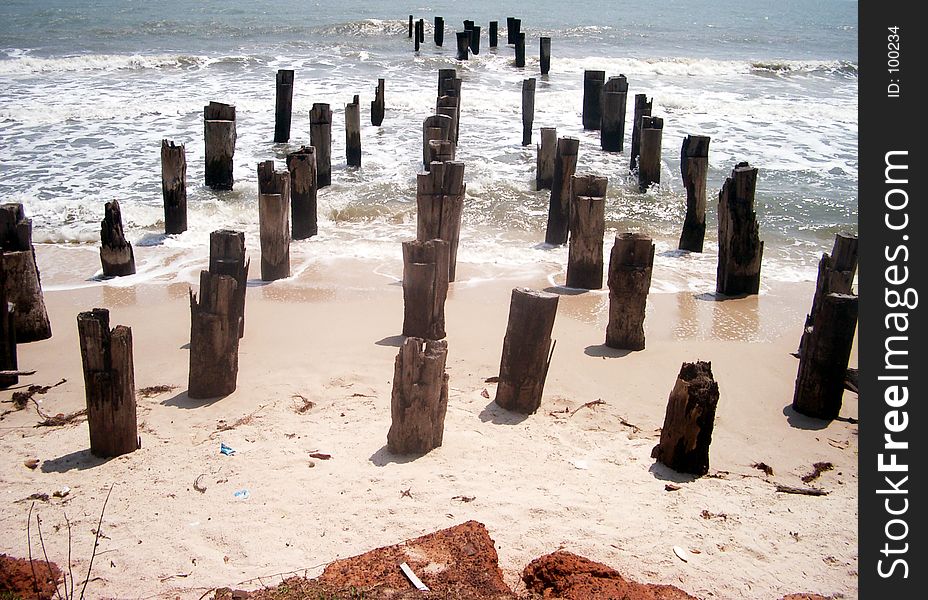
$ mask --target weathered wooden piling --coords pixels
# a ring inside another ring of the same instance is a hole
[[[464,182],[464,163],[460,162],[431,163],[430,172],[417,174],[417,241],[425,241],[436,239],[446,240],[449,244],[449,281],[454,281],[456,272],[456,260],[464,198],[466,186]]]
[[[498,48],[498,21],[489,21],[489,48]]]
[[[570,188],[568,263],[566,277],[566,287],[582,289],[602,289],[604,259],[603,254],[603,240],[605,232],[605,198],[608,181],[606,177],[591,175],[573,175]]]
[[[289,254],[290,234],[289,216],[290,212],[289,172],[285,170],[275,170],[274,161],[270,160],[258,164],[259,194],[258,198],[261,257],[261,280],[272,281],[290,276],[290,258]]]
[[[292,239],[305,239],[318,234],[317,216],[317,191],[318,187],[315,148],[304,146],[294,152],[288,153],[286,162],[290,175],[290,206],[292,226]]]
[[[745,161],[735,167],[719,192],[718,213],[718,238],[719,250],[717,274],[717,293],[731,296],[758,293],[764,242],[759,240],[758,227],[754,205],[755,189],[758,169],[752,167]]]
[[[27,343],[50,338],[52,334],[49,320],[44,302],[39,271],[31,238],[32,230],[32,221],[26,217],[21,203],[5,203],[0,206],[0,249],[4,254],[1,267],[4,274],[3,284],[7,301],[15,305],[14,324],[17,343]]]
[[[425,38],[424,27],[424,19],[419,19],[418,23],[419,27],[418,40],[420,44],[424,43]]]
[[[523,288],[513,288],[509,316],[501,357],[498,385],[495,398],[495,403],[505,409],[525,414],[533,414],[540,406],[546,377],[553,351],[551,338],[559,297],[555,294]]]
[[[514,17],[507,17],[507,45],[512,45],[515,43],[514,26]]]
[[[701,476],[709,472],[709,450],[719,396],[719,388],[712,375],[710,362],[699,361],[695,363],[683,363],[669,398],[659,443],[652,449],[652,458],[676,471]]]
[[[134,378],[133,347],[131,329],[120,325],[110,330],[109,325],[109,310],[95,307],[92,311],[80,312],[77,319],[83,370],[91,453],[96,457],[107,458],[133,452],[141,446],[138,434]]]
[[[437,110],[436,114],[449,114],[453,119],[453,127],[450,138],[456,145],[458,142],[460,121],[461,101],[461,92],[462,80],[458,77],[454,68],[447,69],[439,69],[438,92],[438,98],[437,107],[440,108],[454,105],[455,109],[454,115],[450,115],[447,111]],[[447,100],[443,101],[440,99],[446,96],[456,98],[456,102],[452,102]]]
[[[5,287],[5,271],[3,267],[4,255],[2,248],[0,248],[0,371],[16,371],[18,368],[15,325],[14,319],[15,315],[15,307],[8,302]],[[5,389],[18,383],[19,379],[17,375],[0,375],[0,389]]]
[[[453,117],[443,114],[435,114],[426,118],[423,123],[423,157],[424,169],[428,172],[430,163],[429,145],[430,141],[436,140],[441,141],[453,141]]]
[[[512,21],[512,37],[510,42],[509,40],[509,44],[516,45],[518,44],[521,31],[521,19],[515,17]]]
[[[414,29],[415,29],[414,34],[414,51],[419,53],[420,49],[420,33],[422,25],[422,20],[416,21]]]
[[[408,36],[410,39],[413,38],[414,34],[414,19],[413,15],[409,15],[408,22]]]
[[[456,32],[456,41],[457,45],[456,60],[468,60],[468,55],[470,43],[470,36],[471,34],[469,30],[465,30]]]
[[[224,275],[232,277],[237,283],[233,296],[233,305],[232,309],[238,323],[238,334],[240,338],[244,335],[244,318],[248,271],[250,266],[250,259],[246,259],[244,232],[228,230],[216,230],[210,233],[209,264],[209,272],[215,275]]]
[[[554,176],[557,145],[557,141],[556,128],[550,127],[541,127],[540,132],[541,142],[536,147],[536,190],[551,189]]]
[[[582,125],[585,130],[599,130],[601,127],[602,115],[602,102],[603,90],[605,83],[605,71],[597,70],[584,70],[582,109]]]
[[[457,135],[459,127],[458,117],[459,115],[459,99],[455,96],[440,96],[436,102],[436,114],[449,116],[452,119],[448,133],[452,142],[457,143]]]
[[[531,145],[533,118],[534,120],[535,92],[535,86],[536,82],[535,78],[530,78],[522,81],[522,123],[523,127],[522,146]]]
[[[681,174],[687,196],[686,213],[679,243],[679,249],[702,253],[706,226],[706,221],[708,154],[710,140],[709,136],[699,136],[687,135],[683,142],[681,150]]]
[[[444,162],[453,161],[455,158],[455,146],[453,142],[446,140],[437,140],[429,140],[429,169],[432,162]]]
[[[433,33],[435,46],[436,45],[440,47],[443,45],[444,33],[444,21],[443,17],[437,16],[434,19],[434,31]]]
[[[447,355],[447,342],[410,337],[405,340],[396,357],[391,402],[391,425],[387,437],[387,447],[391,453],[401,455],[426,453],[442,444],[444,422],[448,401],[448,376],[445,370]]]
[[[551,48],[551,37],[540,37],[539,51],[540,65],[540,71],[542,75],[547,75],[550,70]]]
[[[385,110],[385,79],[379,78],[375,93],[375,98],[371,103],[371,124],[374,126],[380,126],[383,122]]]
[[[571,137],[558,138],[555,160],[554,175],[552,180],[545,243],[555,245],[567,243],[569,230],[569,207],[571,179],[575,172],[578,158],[579,139]]]
[[[521,68],[525,67],[525,32],[519,32],[515,44],[515,65],[517,68]]]
[[[237,383],[239,339],[240,324],[236,310],[235,300],[238,284],[232,276],[214,274],[204,270],[200,274],[199,300],[193,290],[189,291],[191,315],[191,331],[187,396],[196,399],[203,399],[225,396],[235,391]]]
[[[603,151],[616,152],[623,152],[628,84],[625,75],[620,75],[616,77],[610,77],[604,86],[603,93],[601,131],[601,147]]]
[[[858,261],[858,236],[845,233],[840,233],[835,236],[834,246],[831,254],[825,253],[820,260],[815,293],[811,310],[806,319],[806,327],[811,326],[823,298],[831,293],[852,294],[852,287]]]
[[[361,166],[361,143],[360,108],[359,97],[355,95],[352,103],[347,104],[345,108],[346,130],[346,158],[348,166]]]
[[[165,230],[165,234],[178,234],[187,231],[186,158],[184,145],[177,145],[172,141],[163,138],[161,148],[162,186]]]
[[[434,340],[445,338],[445,326],[444,307],[449,285],[450,244],[446,241],[439,239],[424,241],[411,241],[402,243],[404,268],[403,275],[404,315],[402,335]]]
[[[650,286],[655,248],[651,238],[641,233],[624,233],[616,236],[610,257],[608,276],[609,298],[609,319],[606,331],[605,345],[615,349],[641,350],[645,349],[645,336],[643,324],[645,318],[647,298]]]
[[[650,116],[652,108],[653,100],[648,100],[646,94],[636,94],[635,97],[633,129],[631,141],[630,162],[630,170],[638,169],[640,152],[641,118],[644,116]]]
[[[469,43],[470,50],[473,55],[479,55],[480,51],[481,26],[473,25],[470,30],[471,32]]]
[[[118,201],[114,200],[105,204],[105,215],[101,225],[101,242],[100,255],[104,277],[111,277],[131,275],[136,272],[133,250],[131,245],[125,238],[119,205]]]
[[[311,146],[315,148],[317,175],[317,183],[318,189],[331,185],[331,139],[332,113],[328,103],[314,103],[310,113],[310,134]]]
[[[277,71],[276,80],[275,126],[274,143],[285,143],[289,141],[290,135],[292,111],[292,103],[294,80],[294,70],[281,69]]]
[[[811,329],[802,346],[792,406],[796,412],[819,419],[834,419],[838,417],[842,404],[848,362],[851,354],[858,317],[858,296],[850,294],[830,293],[821,298]]]
[[[213,189],[222,190],[231,190],[233,186],[233,158],[236,140],[236,115],[235,106],[214,102],[210,102],[204,109],[205,169],[205,185]]]
[[[659,117],[647,116],[642,116],[641,123],[640,155],[638,173],[639,191],[644,192],[653,184],[659,184],[661,173],[661,151],[663,119]]]

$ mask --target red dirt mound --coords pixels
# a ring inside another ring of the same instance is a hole
[[[58,566],[54,563],[47,564],[43,561],[33,560],[31,566],[29,560],[11,557],[0,553],[0,592],[9,592],[14,597],[20,597],[26,600],[49,600],[55,595],[56,583],[61,580],[62,573]]]

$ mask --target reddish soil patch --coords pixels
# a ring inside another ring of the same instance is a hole
[[[56,583],[62,578],[62,572],[55,563],[47,564],[43,561],[33,560],[31,566],[29,560],[11,557],[0,553],[0,592],[9,592],[15,597],[19,597],[25,600],[49,600],[55,595]]]

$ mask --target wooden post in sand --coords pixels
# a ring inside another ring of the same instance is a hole
[[[610,257],[608,281],[609,293],[609,319],[606,331],[605,345],[615,349],[641,350],[645,349],[645,337],[643,323],[645,318],[647,298],[650,285],[655,247],[651,239],[645,235],[637,233],[625,233],[616,236]]]
[[[612,77],[605,83],[603,91],[601,137],[601,147],[603,151],[614,152],[622,152],[624,145],[624,135],[626,112],[626,106],[628,86],[627,79],[623,74],[616,77]]]
[[[719,393],[718,385],[713,378],[710,362],[699,361],[695,363],[684,363],[669,397],[659,443],[652,450],[652,458],[678,472],[702,476],[709,472],[709,451]]]
[[[542,75],[547,75],[550,70],[551,44],[551,37],[540,37],[540,71]]]
[[[498,21],[489,21],[489,48],[493,49],[498,47]]]
[[[424,241],[439,239],[449,242],[449,281],[455,281],[457,248],[459,241],[462,211],[466,186],[464,182],[464,163],[460,162],[431,163],[430,172],[417,174],[417,241]]]
[[[554,177],[557,143],[556,128],[550,127],[542,127],[540,131],[541,142],[536,147],[536,190],[551,189],[552,183]]]
[[[641,121],[639,169],[638,170],[639,192],[646,192],[651,185],[660,183],[661,167],[661,149],[663,122],[662,118],[650,116],[642,116]]]
[[[582,110],[582,125],[585,130],[599,130],[601,127],[602,115],[602,102],[603,90],[605,82],[605,71],[597,70],[584,70]]]
[[[105,216],[101,224],[101,244],[100,253],[103,275],[107,277],[133,275],[136,271],[132,246],[125,238],[119,205],[118,201],[114,200],[105,204]]]
[[[5,272],[3,268],[4,254],[0,247],[0,371],[16,371],[18,367],[14,317],[16,308],[8,302],[5,287]],[[19,380],[17,375],[0,375],[0,389],[4,389],[17,384]]]
[[[423,158],[424,168],[427,172],[430,167],[429,142],[434,140],[443,141],[452,141],[453,121],[453,117],[442,114],[435,114],[426,118],[423,123]]]
[[[546,376],[553,351],[551,338],[559,297],[555,294],[523,288],[513,288],[508,323],[502,350],[498,384],[495,401],[501,408],[525,414],[533,414],[540,407]]]
[[[444,422],[448,401],[448,376],[445,370],[447,355],[447,342],[410,337],[405,340],[396,357],[391,403],[391,425],[387,437],[387,446],[391,453],[401,455],[426,453],[442,444]]]
[[[455,160],[455,146],[453,142],[445,140],[429,140],[429,165],[433,162],[447,162]]]
[[[566,287],[582,289],[601,289],[603,278],[603,239],[605,231],[605,198],[608,181],[606,177],[591,175],[573,175],[570,190],[569,222],[570,228]]]
[[[289,141],[291,125],[292,106],[292,102],[294,79],[294,70],[281,69],[277,71],[276,80],[275,126],[274,143],[285,143]]]
[[[0,205],[0,249],[3,253],[3,260],[0,266],[4,274],[3,284],[7,300],[15,306],[14,324],[17,343],[27,343],[50,338],[52,334],[43,296],[39,272],[31,239],[32,227],[31,219],[26,219],[22,203],[7,203]]]
[[[571,137],[566,137],[558,139],[555,161],[554,175],[551,188],[545,243],[553,245],[559,245],[567,242],[569,229],[569,223],[568,219],[571,179],[575,172],[578,158],[579,139]]]
[[[404,317],[402,335],[435,340],[445,338],[444,306],[449,285],[448,272],[450,256],[450,244],[440,238],[426,241],[411,241],[402,243],[404,269],[403,273]]]
[[[315,147],[317,174],[317,183],[318,189],[331,185],[331,137],[332,115],[329,104],[325,103],[314,103],[310,113],[310,134],[311,146]]]
[[[679,249],[694,252],[702,252],[703,248],[706,224],[706,194],[708,163],[708,153],[710,140],[709,136],[699,136],[687,135],[683,142],[681,150],[681,173],[687,196],[686,214],[678,247]]]
[[[318,234],[317,217],[317,174],[315,150],[312,146],[308,147],[304,146],[294,152],[288,153],[286,162],[290,175],[290,194],[292,229],[292,239],[305,239]]]
[[[132,338],[131,329],[121,325],[109,330],[109,310],[99,308],[79,313],[77,320],[84,378],[91,454],[104,459],[136,451],[140,446],[137,428]]]
[[[385,80],[379,77],[377,86],[375,90],[375,98],[371,103],[371,124],[374,126],[380,126],[383,122],[385,110]]]
[[[522,89],[522,120],[523,128],[522,145],[526,146],[531,144],[532,132],[532,127],[534,116],[535,94],[535,86],[536,82],[535,78],[531,78],[523,80]]]
[[[352,103],[346,105],[345,109],[346,127],[346,158],[348,166],[361,166],[361,143],[360,120],[360,110],[359,97],[355,95]]]
[[[161,146],[162,186],[164,212],[165,234],[179,234],[187,230],[186,159],[184,145],[177,145],[172,141],[163,139]]]
[[[754,204],[756,182],[758,169],[752,167],[745,161],[735,167],[719,192],[718,215],[718,236],[719,250],[717,274],[717,293],[732,296],[758,293],[764,242],[759,239],[758,226]]]
[[[456,42],[457,44],[456,59],[461,61],[468,60],[468,56],[470,41],[470,30],[465,30],[456,32]]]
[[[811,310],[807,316],[805,326],[811,327],[823,298],[831,293],[852,294],[852,287],[858,261],[858,239],[856,235],[840,233],[835,236],[833,249],[831,254],[824,253],[819,264],[816,287]]]
[[[435,45],[440,47],[443,45],[444,29],[444,21],[443,17],[437,16],[434,19],[434,33],[433,31]]]
[[[191,318],[190,356],[187,393],[190,398],[203,399],[225,396],[235,391],[237,382],[239,338],[239,322],[235,304],[237,282],[231,276],[214,274],[204,270],[200,274],[199,300],[193,290],[189,291]]]
[[[525,67],[525,32],[519,32],[515,44],[515,65],[517,68],[521,68]]]
[[[244,232],[225,230],[217,230],[210,233],[209,272],[214,275],[224,275],[232,277],[236,282],[232,307],[238,323],[239,337],[244,337],[244,314],[248,272],[250,265],[250,259],[246,260]]]
[[[833,419],[838,417],[841,408],[848,362],[851,353],[858,317],[858,296],[849,294],[829,293],[823,297],[814,318],[813,325],[802,347],[792,406],[796,412],[819,419]]]
[[[274,167],[274,160],[259,163],[258,170],[259,194],[258,198],[260,243],[261,249],[261,278],[264,282],[290,277],[290,267],[289,246],[290,240],[289,207],[290,203],[289,184],[289,172],[285,170],[277,171]]]
[[[214,102],[210,102],[204,109],[205,167],[205,185],[213,189],[222,190],[231,190],[233,186],[233,158],[236,140],[236,113],[235,106]]]
[[[630,170],[633,171],[637,169],[639,164],[641,125],[641,118],[644,116],[650,116],[652,108],[653,100],[648,100],[646,94],[636,94],[635,97],[633,129],[631,141],[630,162]]]

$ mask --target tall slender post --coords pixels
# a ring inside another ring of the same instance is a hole
[[[14,320],[15,314],[15,306],[8,302],[5,287],[6,276],[3,267],[4,257],[2,247],[0,247],[0,370],[16,371],[18,366],[15,324]],[[18,383],[19,379],[17,375],[0,375],[0,389],[5,389]]]
[[[374,126],[380,126],[383,122],[385,110],[385,92],[384,88],[385,84],[385,79],[379,78],[375,93],[375,98],[371,103],[371,124]]]
[[[290,199],[289,187],[290,179],[288,170],[275,171],[274,161],[270,160],[258,164],[259,195],[258,199],[260,244],[261,248],[261,280],[272,281],[290,276],[290,257],[289,253],[290,235],[289,213]]]
[[[417,241],[437,239],[446,240],[449,244],[449,281],[455,281],[457,252],[460,234],[461,218],[466,187],[464,183],[464,162],[447,162],[443,163],[432,163],[428,173],[417,174]]]
[[[317,216],[317,191],[318,187],[315,148],[303,146],[298,150],[287,155],[286,162],[290,175],[290,192],[292,231],[292,239],[305,239],[318,234]]]
[[[540,37],[540,47],[539,51],[540,63],[540,71],[542,75],[547,75],[550,70],[551,48],[551,37]]]
[[[640,150],[641,120],[642,116],[650,116],[651,114],[653,100],[648,100],[646,94],[636,94],[635,97],[633,128],[630,157],[630,171],[638,170]]]
[[[515,46],[515,65],[517,68],[521,68],[525,67],[525,33],[519,31]]]
[[[436,114],[426,118],[423,123],[423,158],[424,168],[427,172],[430,167],[429,143],[434,140],[445,141],[452,141],[453,133],[453,118],[445,114]]]
[[[413,38],[414,34],[414,19],[413,15],[409,15],[408,20],[408,36],[410,39]]]
[[[456,32],[456,41],[457,45],[456,60],[468,60],[468,56],[470,41],[470,30],[465,30]]]
[[[758,293],[764,244],[759,238],[759,228],[754,207],[756,182],[758,170],[752,167],[745,161],[735,167],[719,193],[718,210],[718,240],[719,248],[717,278],[717,293],[731,296]]]
[[[648,116],[643,116],[641,122],[641,137],[638,179],[639,179],[639,191],[644,192],[653,184],[659,184],[661,173],[661,151],[663,119],[658,117]]]
[[[626,110],[626,104],[628,87],[627,78],[623,75],[616,77],[610,77],[605,84],[603,94],[601,141],[601,146],[603,151],[618,152],[623,151]]]
[[[277,71],[276,80],[275,128],[274,143],[285,143],[289,141],[290,136],[292,109],[292,102],[294,79],[294,71],[282,69]]]
[[[316,158],[318,189],[331,185],[331,136],[332,114],[328,103],[314,103],[310,113],[310,135],[311,145],[315,148]]]
[[[187,230],[186,158],[184,145],[177,145],[172,141],[163,139],[161,146],[162,190],[165,220],[165,234],[179,234]]]
[[[205,169],[205,185],[213,189],[222,190],[231,190],[233,186],[233,158],[236,140],[236,112],[234,106],[215,102],[211,102],[204,109]]]
[[[599,130],[601,127],[602,115],[602,99],[603,89],[605,82],[605,71],[595,70],[586,70],[584,73],[584,79],[582,109],[582,125],[585,130]]]
[[[569,224],[568,220],[571,178],[575,173],[578,157],[579,139],[571,137],[565,137],[558,140],[555,160],[554,177],[552,183],[546,232],[545,243],[553,245],[559,245],[567,242],[569,229]]]
[[[507,17],[507,45],[513,45],[515,42],[515,37],[514,33],[515,29],[514,23],[515,19],[512,17]]]
[[[534,120],[535,91],[535,86],[536,82],[535,78],[530,78],[523,81],[522,90],[522,121],[523,127],[522,146],[531,145],[533,118]]]
[[[710,138],[706,136],[699,136],[687,135],[683,142],[681,150],[681,174],[687,197],[686,204],[686,212],[678,249],[702,253],[706,226],[706,220],[708,156]]]
[[[498,47],[498,21],[489,21],[489,48],[493,49]]]
[[[359,98],[356,94],[352,103],[346,105],[345,109],[346,127],[346,153],[348,166],[361,166],[361,142],[360,119],[360,109]]]
[[[541,139],[541,143],[537,145],[536,170],[536,190],[551,189],[554,176],[557,147],[557,141],[556,128],[550,127],[542,127],[540,131]]]
[[[420,20],[415,22],[414,41],[414,51],[418,53],[420,50],[420,41],[421,35],[422,21]]]
[[[475,56],[480,54],[480,42],[481,26],[473,25],[470,30],[471,32],[470,38],[470,42],[469,46],[471,51]]]
[[[444,31],[444,21],[443,17],[437,16],[434,19],[434,41],[435,45],[440,47],[443,45]]]

